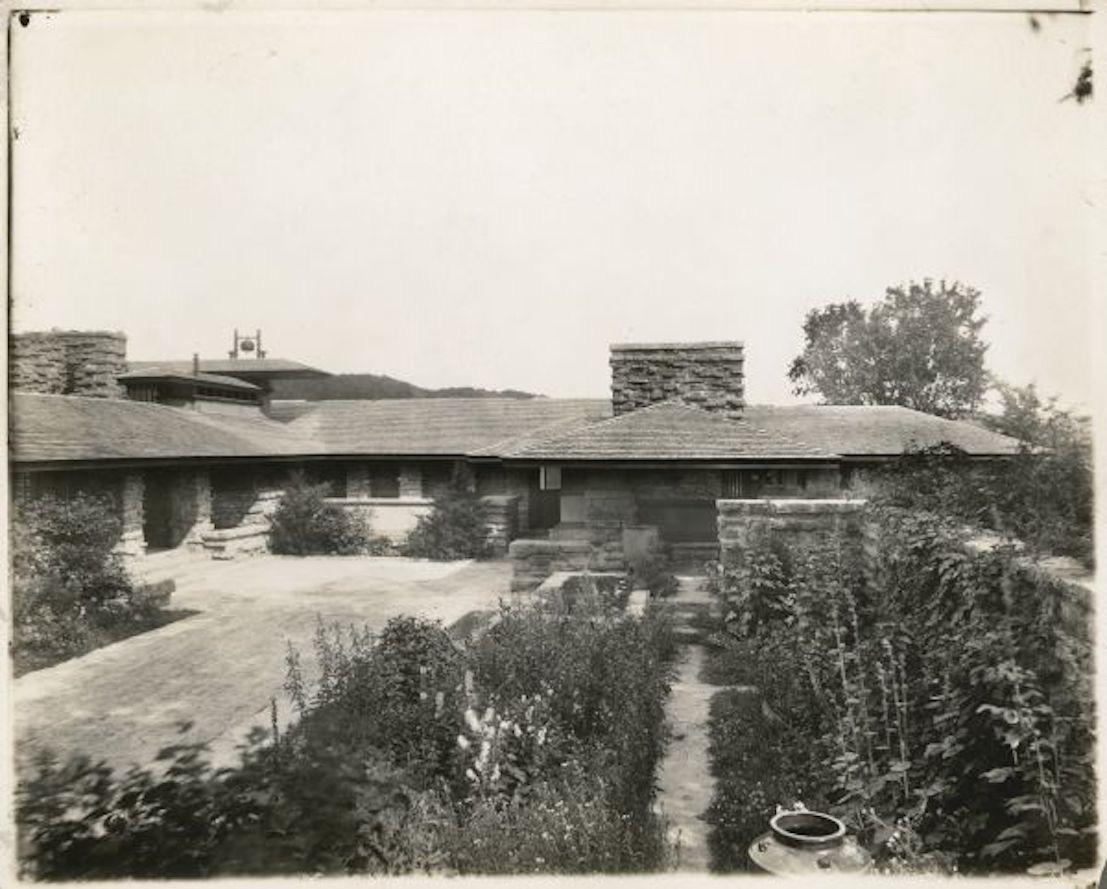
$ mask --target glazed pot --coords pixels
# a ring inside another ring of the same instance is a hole
[[[847,834],[845,824],[831,815],[812,811],[800,810],[780,812],[770,820],[770,830],[756,839],[750,846],[748,852],[753,863],[762,871],[778,875],[799,875],[823,873],[863,873],[871,867],[871,856]]]

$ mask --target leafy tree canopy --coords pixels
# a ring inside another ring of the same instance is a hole
[[[947,417],[956,417],[975,412],[989,386],[983,362],[987,346],[978,336],[987,318],[978,316],[980,294],[975,289],[956,283],[926,281],[888,288],[882,301],[866,307],[855,301],[829,304],[809,312],[804,323],[805,345],[803,353],[795,358],[788,372],[797,395],[819,394],[826,403],[899,405]]]

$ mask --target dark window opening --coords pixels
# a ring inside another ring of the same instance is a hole
[[[392,465],[374,466],[370,470],[370,497],[398,498],[400,494],[399,479],[399,470],[397,466]]]

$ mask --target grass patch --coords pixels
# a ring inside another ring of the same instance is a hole
[[[132,620],[104,626],[91,626],[82,638],[82,647],[74,651],[47,650],[18,648],[13,652],[13,674],[16,678],[90,653],[96,650],[132,637],[164,627],[177,621],[201,613],[192,609],[163,609],[139,614]]]

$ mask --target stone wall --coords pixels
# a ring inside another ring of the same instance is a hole
[[[399,471],[399,498],[423,498],[423,487],[422,468],[417,464],[402,464]]]
[[[50,333],[34,332],[22,334],[12,334],[9,338],[9,386],[12,390],[48,394],[64,394],[67,381],[64,343],[55,335]]]
[[[481,498],[485,509],[488,545],[492,554],[498,557],[507,553],[509,544],[518,534],[518,498],[510,495],[487,495]]]
[[[788,543],[802,544],[832,534],[842,534],[844,540],[863,544],[865,500],[816,500],[782,499],[778,500],[718,500],[716,506],[721,561],[729,566],[741,565],[747,550],[774,537]]]
[[[568,571],[600,570],[593,568],[593,545],[585,540],[552,540],[514,540],[509,546],[508,550],[513,572],[510,590],[517,592],[534,590],[553,574]]]
[[[385,497],[381,498],[367,497],[357,498],[327,498],[326,502],[340,507],[368,521],[372,535],[386,538],[396,544],[403,543],[416,525],[420,517],[429,514],[433,508],[433,499],[421,497],[405,498]]]
[[[122,531],[120,539],[114,550],[128,561],[137,559],[145,555],[146,547],[144,532],[144,477],[141,471],[127,472],[122,478],[120,495],[122,526]]]
[[[73,394],[89,397],[122,398],[124,391],[117,377],[127,369],[125,335],[119,332],[101,331],[72,331],[52,330],[45,332],[31,332],[11,335],[9,339],[9,386],[15,390],[57,394]]]
[[[744,346],[738,342],[705,342],[699,343],[619,344],[610,346],[613,412],[618,415],[659,402],[673,399],[732,417],[740,417],[744,406]]]
[[[230,559],[240,555],[251,555],[267,552],[271,516],[277,509],[284,492],[274,488],[263,488],[251,492],[251,501],[234,527],[214,527],[210,524],[197,535],[204,549],[215,559]]]
[[[191,548],[202,548],[202,535],[206,532],[213,530],[211,486],[207,470],[180,470],[173,481],[170,498],[170,523],[173,546],[185,545]]]

